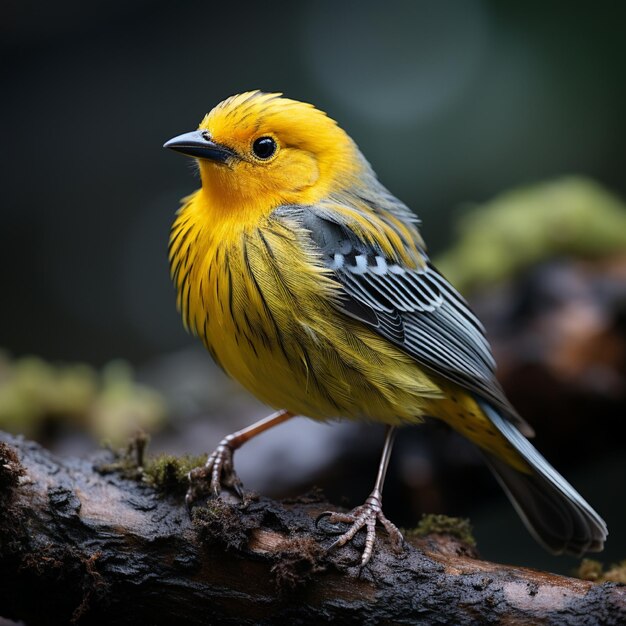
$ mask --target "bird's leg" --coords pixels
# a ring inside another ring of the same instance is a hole
[[[366,502],[349,513],[326,512],[318,517],[318,522],[322,517],[327,516],[329,522],[334,523],[339,522],[351,524],[350,528],[344,533],[330,546],[329,550],[343,546],[353,538],[361,528],[366,527],[366,537],[365,546],[361,560],[361,567],[365,566],[371,558],[375,539],[377,521],[381,523],[397,550],[402,546],[403,538],[397,527],[385,517],[382,511],[382,496],[383,486],[395,435],[395,427],[388,426],[387,429],[385,442],[379,468],[378,474],[374,488]]]
[[[295,416],[289,411],[281,410],[263,419],[248,427],[226,436],[209,456],[204,466],[193,469],[188,476],[190,485],[186,495],[186,503],[188,508],[200,497],[210,491],[214,496],[218,496],[223,486],[232,488],[241,498],[243,494],[242,483],[235,472],[233,458],[234,452],[249,440],[263,432]]]

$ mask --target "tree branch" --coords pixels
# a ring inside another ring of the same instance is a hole
[[[449,536],[435,535],[411,541],[402,555],[395,554],[384,540],[379,540],[371,564],[361,571],[357,566],[359,544],[328,553],[324,550],[333,540],[314,525],[316,516],[331,505],[314,496],[279,503],[263,498],[251,498],[244,504],[216,500],[196,510],[191,521],[179,495],[161,493],[154,487],[105,469],[114,459],[106,452],[91,460],[57,458],[36,444],[0,433],[0,498],[0,616],[23,620],[30,625],[74,622],[81,624],[188,624],[323,623],[333,621],[352,623],[472,624],[481,623],[534,624],[626,624],[626,587],[613,583],[600,584],[478,560],[467,545]]]

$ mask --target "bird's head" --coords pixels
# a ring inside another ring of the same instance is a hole
[[[283,204],[305,204],[314,202],[352,184],[367,165],[350,137],[331,119],[312,105],[259,91],[255,91],[233,96],[217,105],[202,121],[198,129],[168,141],[164,146],[198,159],[204,191],[212,207],[233,211],[254,208],[264,211],[270,211]]]

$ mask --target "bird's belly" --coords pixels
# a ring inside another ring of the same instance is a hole
[[[261,401],[275,408],[289,409],[296,413],[307,413],[300,408],[303,404],[302,396],[306,397],[306,381],[302,376],[301,369],[295,362],[296,356],[291,349],[289,359],[282,351],[288,347],[284,341],[282,346],[276,340],[252,328],[244,321],[236,321],[228,314],[222,314],[220,310],[213,316],[208,328],[206,342],[216,362],[224,369],[226,373],[240,383]]]
[[[205,342],[216,360],[226,372],[267,405],[321,420],[342,418],[367,420],[393,424],[419,420],[429,399],[441,395],[438,387],[409,357],[359,323],[344,316],[331,305],[313,307],[306,300],[293,307],[285,307],[266,298],[264,307],[249,306],[244,316],[221,300],[213,300],[206,332]]]

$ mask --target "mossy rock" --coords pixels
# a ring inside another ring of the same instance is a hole
[[[526,268],[551,258],[566,256],[577,258],[600,258],[626,252],[626,204],[595,182],[581,177],[568,177],[554,181],[530,186],[506,192],[485,204],[471,208],[457,222],[458,241],[435,260],[437,267],[461,292],[468,293],[477,288],[503,280]]]

